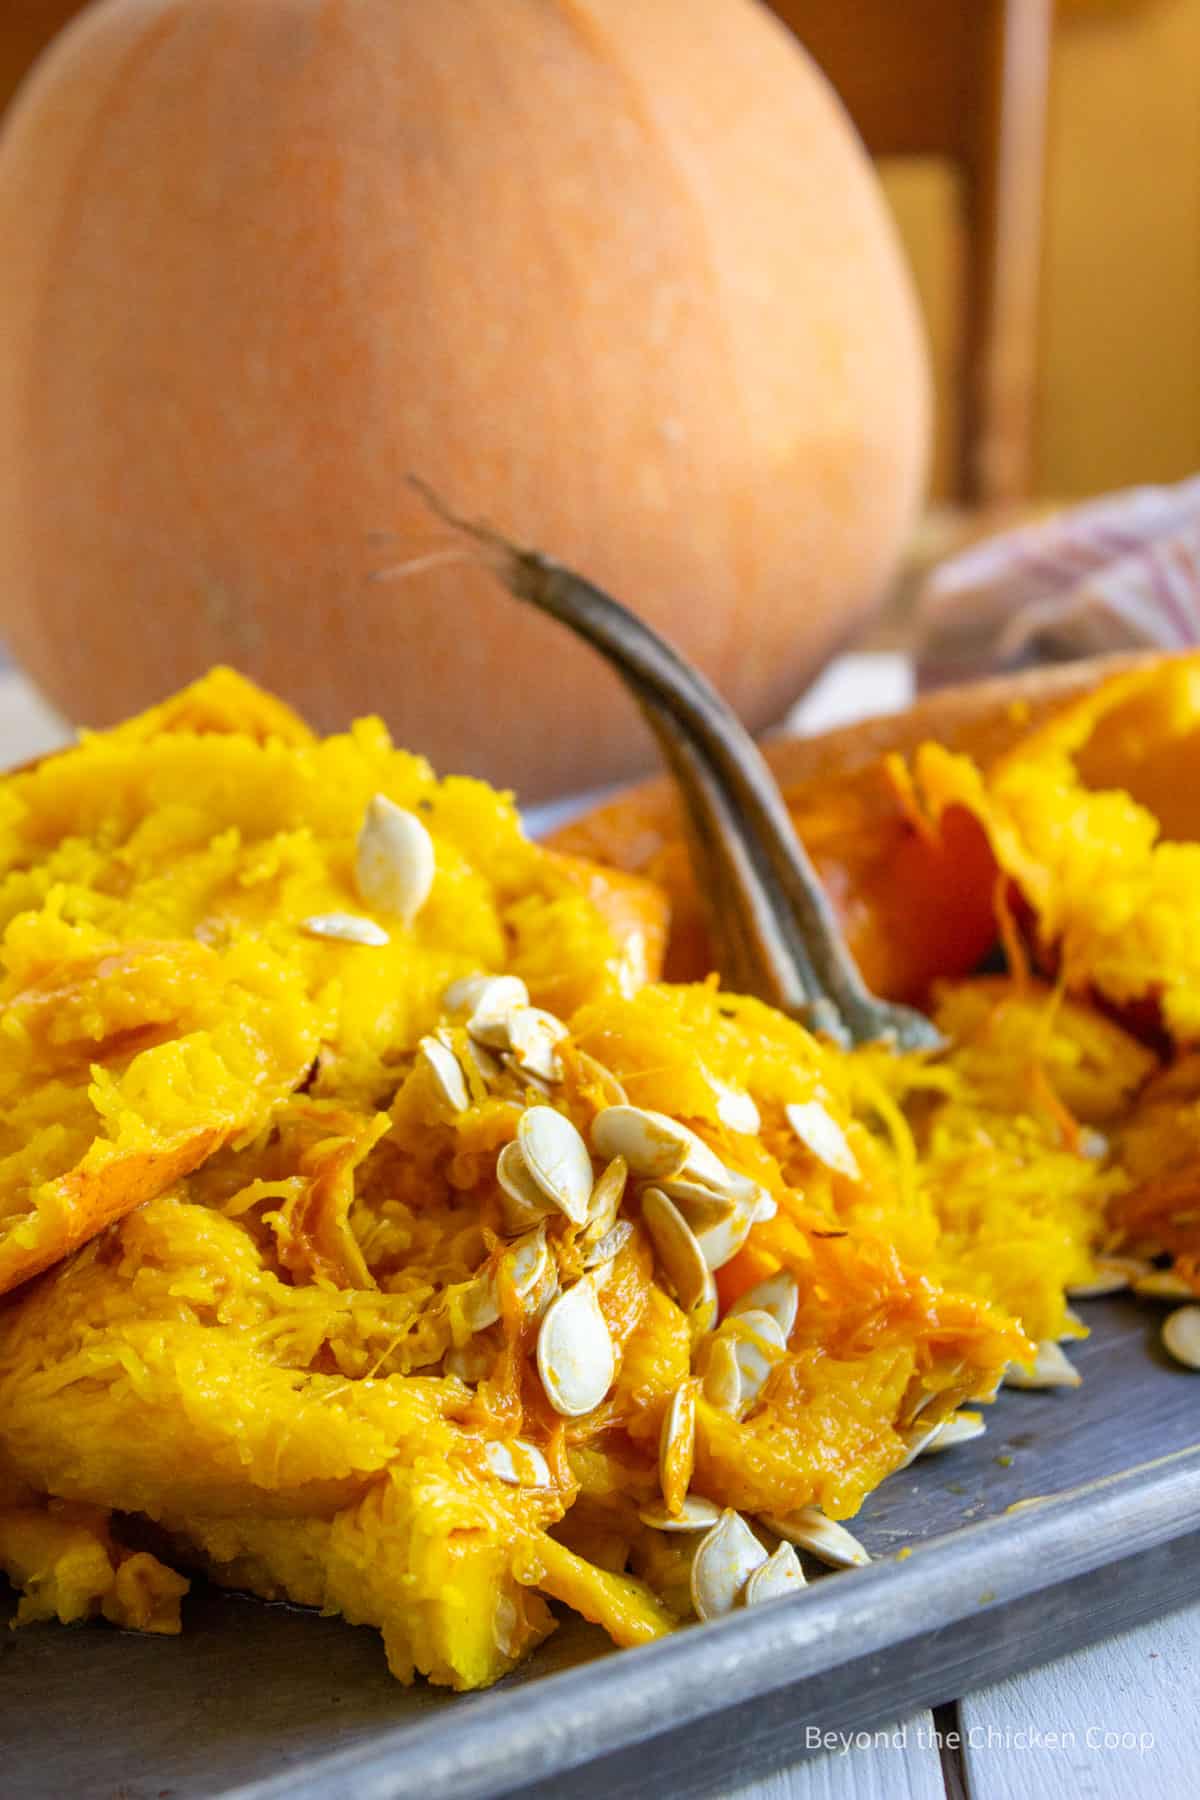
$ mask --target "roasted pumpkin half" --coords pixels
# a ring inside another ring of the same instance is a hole
[[[1200,663],[1182,661],[1123,675],[977,762],[965,743],[870,767],[896,805],[879,828],[861,808],[841,899],[875,920],[887,856],[931,894],[919,987],[947,1040],[942,1052],[842,1051],[697,967],[686,983],[659,980],[664,955],[681,960],[665,885],[623,853],[646,826],[641,802],[572,834],[572,854],[528,841],[509,799],[394,748],[376,719],[319,741],[288,710],[228,671],[0,785],[0,1288],[0,1564],[21,1592],[18,1620],[104,1618],[150,1631],[178,1630],[187,1571],[379,1627],[394,1674],[472,1688],[501,1677],[554,1626],[548,1601],[564,1602],[629,1645],[803,1582],[797,1546],[833,1564],[863,1559],[840,1519],[921,1450],[980,1428],[964,1405],[991,1400],[1004,1376],[1033,1385],[1077,1380],[1059,1343],[1085,1331],[1066,1298],[1129,1279],[1191,1293],[1199,1248],[1200,1077],[1189,1049],[1200,1020],[1190,768],[1200,727]],[[974,834],[968,893],[937,887],[948,830]],[[963,973],[964,937],[939,924],[969,906],[973,960],[1004,939],[1004,973]],[[654,854],[674,868],[669,819]]]

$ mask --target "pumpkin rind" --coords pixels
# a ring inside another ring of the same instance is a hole
[[[223,660],[265,681],[323,728],[372,710],[439,764],[540,792],[598,783],[651,760],[632,708],[590,655],[498,597],[484,573],[451,560],[385,583],[376,574],[443,548],[446,540],[404,479],[415,470],[458,506],[579,567],[634,604],[710,674],[755,727],[774,719],[879,592],[911,517],[924,465],[926,366],[910,286],[870,167],[831,91],[784,29],[750,1],[476,0],[452,8],[382,1],[279,0],[268,8],[205,0],[117,0],[81,20],[44,59],[9,117],[0,154],[0,239],[10,248],[0,296],[0,633],[43,688],[70,716],[106,725]]]

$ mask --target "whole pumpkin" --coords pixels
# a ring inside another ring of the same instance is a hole
[[[372,709],[436,762],[517,784],[529,797],[622,775],[650,758],[632,709],[594,656],[501,595],[489,577],[458,554],[405,479],[416,471],[453,505],[569,562],[635,605],[709,672],[754,727],[771,722],[879,595],[918,496],[926,439],[927,373],[912,293],[871,168],[828,85],[781,25],[752,0],[106,0],[70,27],[29,78],[0,142],[0,634],[50,697],[76,719],[104,725],[224,659],[268,683],[326,728]]]

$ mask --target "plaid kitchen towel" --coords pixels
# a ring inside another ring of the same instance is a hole
[[[915,642],[918,682],[922,689],[1037,663],[1138,648],[1178,649],[1200,643],[1200,475],[1174,486],[1136,488],[1098,499],[975,544],[942,563],[926,579],[917,601]]]

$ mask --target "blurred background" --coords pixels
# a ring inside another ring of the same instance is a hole
[[[1059,501],[1140,481],[1174,481],[1200,466],[1200,0],[854,0],[782,0],[774,9],[809,48],[838,88],[877,163],[917,279],[932,349],[938,399],[931,499],[1004,501],[1038,495]],[[0,106],[5,105],[38,51],[82,7],[81,0],[3,0],[0,4]]]

